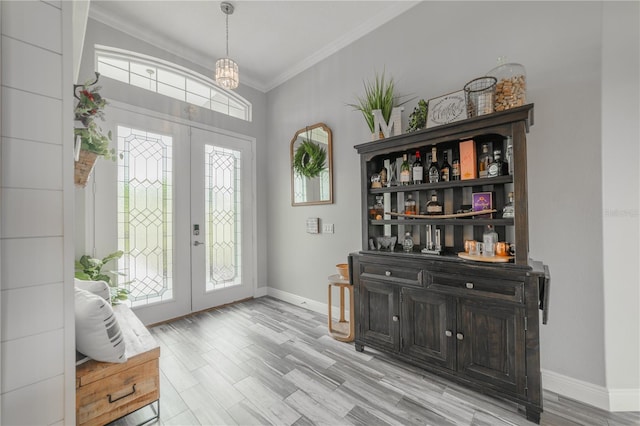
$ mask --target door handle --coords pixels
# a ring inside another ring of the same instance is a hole
[[[202,245],[205,244],[199,241],[194,241],[193,245],[196,246]]]

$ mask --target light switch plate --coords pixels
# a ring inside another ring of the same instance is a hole
[[[334,233],[334,224],[323,224],[323,233]]]

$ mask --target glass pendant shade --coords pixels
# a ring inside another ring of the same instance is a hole
[[[215,81],[221,86],[226,89],[234,89],[238,87],[239,83],[239,71],[238,66],[232,59],[228,58],[223,58],[216,61]]]

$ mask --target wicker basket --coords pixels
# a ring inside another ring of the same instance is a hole
[[[74,179],[75,185],[81,187],[86,187],[89,178],[94,166],[97,157],[96,153],[81,149],[80,152],[78,161],[75,162]]]

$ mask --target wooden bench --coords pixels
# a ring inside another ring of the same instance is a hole
[[[121,304],[113,307],[124,337],[127,359],[126,363],[108,363],[91,360],[76,366],[76,425],[104,425],[131,413],[149,404],[156,403],[154,410],[155,416],[147,421],[159,418],[159,365],[160,347],[144,325],[127,306]]]

